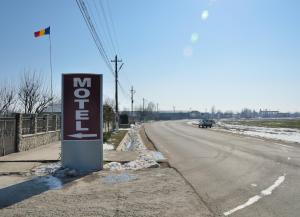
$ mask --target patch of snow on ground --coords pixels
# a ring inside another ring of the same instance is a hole
[[[159,167],[159,165],[156,161],[165,160],[165,158],[162,154],[162,153],[155,151],[147,150],[146,146],[144,145],[140,136],[139,133],[140,126],[136,125],[131,125],[131,128],[128,134],[127,138],[125,138],[125,142],[122,145],[120,150],[123,151],[135,151],[139,153],[139,155],[137,159],[133,161],[123,164],[116,162],[112,162],[105,164],[103,168],[107,170],[115,171],[128,170],[137,170],[147,168]]]
[[[43,164],[37,167],[33,170],[35,174],[35,175],[39,176],[48,175],[54,174],[56,171],[60,169],[62,165],[61,166],[61,162],[57,162],[55,163]]]
[[[198,125],[199,124],[199,120],[195,120],[197,119],[193,120],[189,120],[187,123],[187,124],[192,125]]]
[[[106,143],[103,143],[103,150],[114,150],[114,146],[110,144]]]
[[[275,128],[259,127],[240,125],[226,124],[222,122],[217,123],[223,130],[228,131],[233,133],[259,137],[285,141],[292,142],[296,142],[300,143],[300,130],[296,129],[284,128]]]
[[[105,164],[103,167],[104,169],[113,171],[117,171],[124,170],[124,168],[123,168],[121,163],[117,162],[112,162]]]
[[[154,168],[159,167],[159,164],[155,161],[151,155],[144,154],[140,154],[136,160],[128,162],[123,164],[116,162],[112,162],[105,164],[103,168],[107,170],[115,171],[130,170],[138,170],[146,168]]]
[[[155,161],[159,161],[166,160],[166,159],[161,152],[148,150],[143,151],[140,153],[143,153],[152,157]]]
[[[121,148],[121,151],[136,151],[145,150],[147,149],[141,140],[139,133],[139,126],[137,126],[133,125],[130,130],[129,130],[124,142]]]
[[[143,154],[140,154],[137,159],[133,161],[126,163],[122,166],[126,169],[128,169],[137,170],[147,168],[155,168],[159,167],[159,164],[154,160],[152,156]]]
[[[136,151],[140,154],[136,160],[123,164],[116,162],[112,162],[104,165],[104,169],[115,171],[116,170],[137,170],[145,168],[158,167],[160,165],[156,162],[160,160],[165,160],[164,156],[159,152],[147,150],[146,146],[143,143],[139,134],[139,126],[133,125],[132,125],[127,137],[120,150],[123,151]]]

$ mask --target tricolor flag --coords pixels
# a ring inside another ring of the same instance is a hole
[[[42,29],[36,32],[34,32],[34,36],[37,37],[45,35],[50,35],[50,26],[45,29]]]

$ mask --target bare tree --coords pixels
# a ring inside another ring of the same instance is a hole
[[[7,86],[4,86],[0,88],[0,114],[6,114],[12,110],[13,110],[12,107],[14,105],[15,101],[15,89]]]
[[[19,101],[24,112],[25,113],[39,113],[43,112],[50,103],[52,99],[48,90],[44,87],[43,80],[42,80],[40,75],[35,72],[33,72],[26,70],[28,71],[24,71],[24,73],[21,79],[21,81],[18,92]]]
[[[114,109],[115,102],[111,99],[107,98],[104,103],[103,108],[103,112],[104,124],[105,126],[103,127],[107,127],[108,131],[110,128],[110,123],[113,123],[115,119],[115,113],[113,107]]]
[[[214,104],[211,108],[211,118],[214,119],[215,113],[215,109],[216,111]]]
[[[151,113],[154,112],[155,108],[155,104],[153,102],[149,102],[147,106],[146,110]]]
[[[149,102],[144,112],[144,118],[147,120],[153,120],[154,118],[155,104],[153,102]]]

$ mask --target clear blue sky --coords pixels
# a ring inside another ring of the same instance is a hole
[[[209,110],[214,104],[216,109],[237,111],[245,107],[253,109],[265,108],[286,111],[300,111],[300,30],[299,26],[300,16],[300,1],[295,0],[174,0],[109,0],[117,37],[118,46],[125,64],[120,74],[121,85],[129,92],[131,83],[136,90],[136,105],[141,103],[142,97],[159,104],[160,109],[171,110],[173,105],[179,110]],[[25,0],[2,0],[0,10],[1,39],[0,44],[0,66],[2,83],[7,82],[17,83],[24,68],[41,71],[49,84],[50,75],[48,41],[48,37],[34,38],[33,32],[50,25],[53,51],[53,58],[55,93],[60,94],[61,73],[76,72],[92,72],[104,74],[104,97],[114,97],[113,77],[100,57],[77,6],[75,0]],[[130,108],[130,100],[120,92],[120,106]],[[104,40],[107,51],[113,58],[112,46]],[[92,9],[96,18],[93,0],[84,0]],[[97,29],[103,33],[99,22]],[[102,0],[106,6],[107,0]]]

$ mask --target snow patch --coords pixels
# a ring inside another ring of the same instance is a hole
[[[114,146],[112,144],[104,143],[103,146],[103,150],[114,150]]]
[[[104,169],[113,171],[132,170],[138,170],[146,168],[150,168],[159,167],[159,164],[155,161],[151,155],[142,154],[140,155],[139,155],[137,159],[133,161],[131,161],[127,163],[122,164],[117,162],[112,162],[108,163],[103,166]]]
[[[187,124],[192,125],[198,125],[199,124],[199,120],[191,120],[187,122]]]
[[[134,160],[127,163],[122,164],[117,162],[112,162],[105,164],[103,168],[107,170],[115,171],[130,170],[138,170],[146,168],[154,168],[159,167],[158,161],[162,160],[166,160],[164,156],[160,152],[147,150],[147,148],[143,143],[141,138],[139,134],[139,130],[140,126],[136,125],[131,125],[131,128],[127,135],[128,136],[124,139],[125,141],[120,146],[119,150],[122,151],[135,151],[139,153],[138,157]]]
[[[143,143],[141,139],[138,130],[139,132],[139,126],[133,125],[130,130],[129,130],[124,142],[121,145],[120,151],[136,151],[145,150],[147,149]]]
[[[57,162],[55,163],[43,164],[39,166],[34,169],[33,170],[34,174],[38,176],[51,175],[53,174],[62,167],[62,166],[61,162]]]
[[[300,143],[300,130],[296,129],[286,128],[274,128],[260,127],[250,126],[231,124],[226,124],[222,122],[217,123],[224,131],[228,131],[233,133],[246,135],[250,136],[254,136],[271,139],[280,140],[291,142],[296,142]]]

